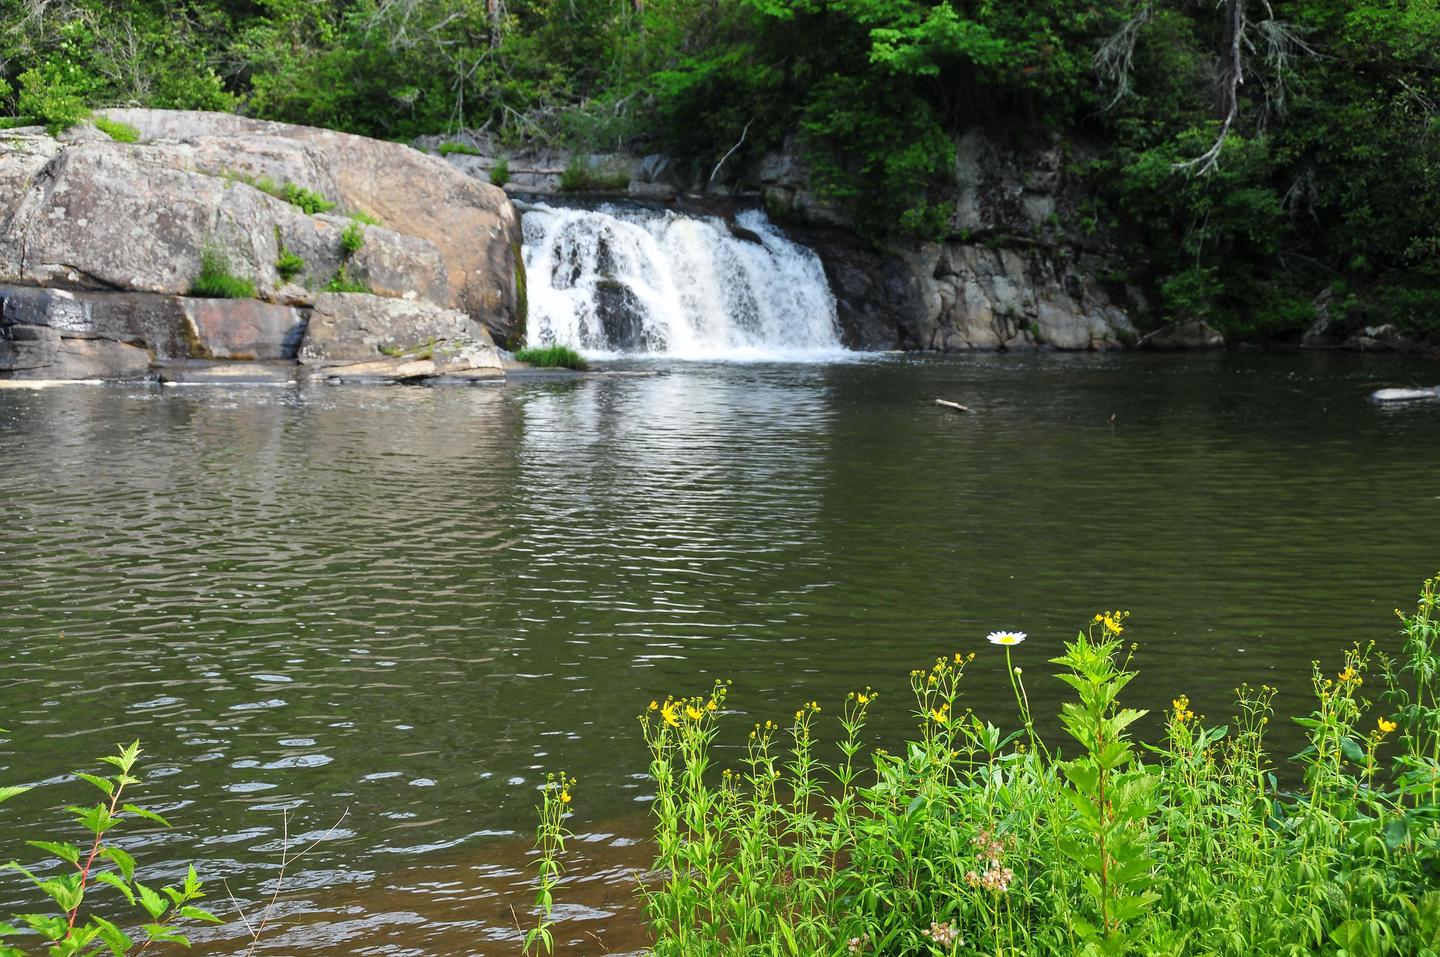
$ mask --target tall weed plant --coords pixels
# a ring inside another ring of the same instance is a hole
[[[1011,657],[1024,634],[995,632],[1022,716],[1019,729],[1005,731],[962,706],[965,672],[985,664],[972,653],[953,654],[911,674],[916,732],[898,753],[866,747],[864,731],[877,695],[869,689],[851,692],[832,721],[819,702],[805,702],[786,723],[755,723],[738,767],[719,767],[716,743],[726,721],[728,684],[718,683],[706,694],[653,701],[641,717],[654,783],[655,867],[641,887],[656,957],[812,957],[816,955],[1130,955],[1426,957],[1440,956],[1440,622],[1436,622],[1437,578],[1425,582],[1416,612],[1402,615],[1403,641],[1393,657],[1372,645],[1355,645],[1334,671],[1313,665],[1314,709],[1295,720],[1307,735],[1293,786],[1283,786],[1267,746],[1274,688],[1242,686],[1229,724],[1207,724],[1181,695],[1163,715],[1163,738],[1142,743],[1131,728],[1146,713],[1123,706],[1121,695],[1132,678],[1124,612],[1102,612],[1050,663],[1075,693],[1060,709],[1066,744],[1047,744],[1036,731],[1022,672]]]

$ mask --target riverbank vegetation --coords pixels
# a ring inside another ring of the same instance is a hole
[[[106,104],[217,109],[396,138],[468,128],[485,130],[507,145],[544,145],[577,153],[612,149],[657,150],[734,170],[794,137],[825,195],[847,209],[870,238],[951,235],[958,136],[976,125],[1024,139],[1054,135],[1066,144],[1062,174],[1086,199],[1055,225],[1130,252],[1126,273],[1111,278],[1141,288],[1163,316],[1205,318],[1238,337],[1290,337],[1315,318],[1317,294],[1330,314],[1424,333],[1440,327],[1440,10],[1419,0],[1226,0],[1215,4],[1157,0],[1048,0],[1044,3],[996,4],[962,0],[629,0],[263,0],[234,4],[140,0],[2,0],[0,110],[63,126]]]
[[[851,693],[838,709],[834,742],[821,730],[831,719],[819,702],[804,703],[784,724],[757,722],[740,752],[730,746],[726,684],[701,695],[653,701],[642,717],[654,784],[655,868],[642,884],[656,955],[1096,955],[1435,955],[1440,942],[1440,581],[1429,580],[1396,648],[1355,645],[1336,669],[1313,665],[1314,710],[1296,719],[1308,743],[1285,770],[1267,748],[1274,690],[1263,685],[1238,688],[1236,714],[1223,724],[1195,714],[1183,694],[1171,702],[1151,743],[1133,731],[1146,714],[1120,703],[1134,673],[1124,613],[1103,612],[1050,662],[1074,695],[1059,707],[1065,744],[1041,738],[1026,689],[1021,633],[994,633],[991,648],[944,657],[910,675],[918,733],[895,753],[865,746],[867,719],[880,704],[869,688]],[[963,707],[962,687],[968,670],[1006,668],[1020,714],[1017,728],[1005,729]],[[547,877],[554,876],[558,802],[571,785],[562,782],[547,795],[541,841]],[[547,915],[553,879],[542,888]]]

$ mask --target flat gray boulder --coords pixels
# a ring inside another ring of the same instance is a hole
[[[322,367],[373,364],[372,370],[351,369],[354,375],[410,378],[475,368],[501,368],[500,356],[486,328],[461,311],[442,308],[429,301],[388,298],[358,293],[326,293],[319,298],[313,310],[298,355],[302,364]],[[428,372],[421,365],[402,370],[397,367],[407,363],[430,363]]]

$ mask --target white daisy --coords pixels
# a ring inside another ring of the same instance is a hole
[[[987,640],[993,644],[1005,646],[1017,645],[1025,640],[1027,636],[1026,633],[1018,631],[994,631],[987,636]]]

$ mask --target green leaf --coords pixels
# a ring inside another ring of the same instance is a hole
[[[76,777],[91,784],[110,797],[114,796],[115,784],[108,778],[82,772],[75,772]]]
[[[115,957],[122,957],[130,951],[134,945],[132,940],[127,934],[112,923],[100,917],[92,917],[91,919],[98,928],[100,936]]]
[[[192,905],[186,905],[180,909],[179,914],[183,917],[188,919],[217,924],[224,923],[222,919],[203,909]]]
[[[167,828],[172,827],[166,819],[154,812],[139,807],[132,804],[125,804],[122,809],[128,813],[135,815],[158,824]]]
[[[96,881],[113,887],[122,893],[133,907],[136,902],[135,895],[125,880],[111,871],[102,871],[92,875]]]
[[[157,919],[163,915],[168,908],[168,904],[159,894],[143,884],[136,882],[133,887],[140,894],[141,906],[149,913],[152,918]]]
[[[143,927],[148,939],[152,941],[173,943],[189,947],[189,939],[178,932],[177,928],[169,925],[155,924],[148,924]]]
[[[31,841],[25,842],[30,846],[46,851],[57,858],[78,867],[81,849],[73,844],[44,841]]]
[[[31,788],[22,786],[6,786],[0,788],[0,804],[19,795],[31,790]]]
[[[133,881],[136,863],[132,855],[118,847],[110,846],[100,852],[100,856],[110,859],[115,863],[126,881]]]

